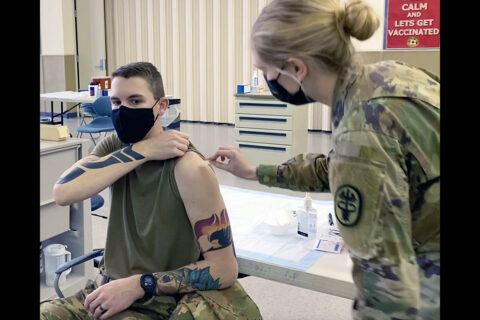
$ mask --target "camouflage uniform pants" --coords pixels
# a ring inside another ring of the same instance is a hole
[[[143,320],[158,319],[181,320],[213,320],[218,319],[253,320],[262,319],[261,315],[257,306],[245,291],[237,280],[231,287],[221,290],[197,291],[180,296],[178,301],[172,296],[155,296],[145,302],[135,302],[128,308],[108,319],[117,320],[125,320],[138,319]],[[85,288],[74,295],[66,298],[43,301],[40,305],[40,320],[63,320],[72,319],[79,320],[94,319],[91,313],[87,312],[84,307],[84,298],[98,287],[97,282],[89,280]]]

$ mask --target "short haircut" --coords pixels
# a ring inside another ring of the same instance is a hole
[[[163,81],[160,73],[157,69],[152,63],[148,62],[134,62],[120,67],[112,73],[112,80],[116,77],[130,78],[131,77],[139,77],[144,79],[149,85],[155,99],[159,99],[165,96],[165,93],[163,85]]]

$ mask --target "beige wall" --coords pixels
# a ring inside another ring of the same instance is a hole
[[[148,61],[157,66],[164,79],[166,93],[182,99],[182,109],[181,118],[185,120],[228,123],[234,123],[234,95],[237,84],[250,83],[253,69],[251,58],[249,39],[251,28],[260,11],[270,0],[105,0],[106,35],[107,43],[107,72],[110,73],[118,67],[133,61]],[[439,72],[439,51],[382,51],[381,36],[377,36],[370,42],[354,44],[361,50],[359,54],[366,63],[386,59],[398,59],[422,66],[435,72]],[[309,129],[324,129],[322,116],[329,113],[328,107],[317,104],[309,109]],[[383,24],[384,6],[382,0],[371,0],[381,19]],[[259,83],[264,84],[263,76],[259,73]],[[377,31],[383,34],[383,26]]]
[[[102,76],[106,76],[106,70],[104,66],[104,61],[106,57],[106,51],[104,9],[104,0],[76,0],[77,18],[77,31],[78,59],[79,85],[81,89],[87,89],[92,77]]]
[[[40,32],[42,51],[42,55],[71,55],[75,54],[75,42],[74,19],[74,7],[73,0],[40,0]]]
[[[77,89],[76,76],[75,41],[74,20],[74,7],[73,0],[40,0],[40,32],[41,44],[40,67],[40,85],[41,93],[47,92],[64,91],[74,91]],[[40,111],[50,112],[50,102],[40,102]],[[54,112],[61,112],[58,103],[54,105]],[[65,104],[69,107],[73,104]]]
[[[182,119],[228,123],[234,123],[234,96],[237,84],[250,83],[253,69],[250,55],[249,42],[250,29],[259,12],[269,1],[265,0],[202,0],[153,1],[149,0],[132,1],[126,0],[106,0],[107,70],[110,73],[118,67],[132,61],[149,61],[156,65],[163,77],[166,93],[182,99]]]
[[[388,51],[366,52],[359,52],[358,54],[362,62],[369,63],[378,61],[383,60],[398,60],[422,67],[440,75],[440,50],[427,50],[423,51],[419,50],[411,51],[406,51],[386,50]]]

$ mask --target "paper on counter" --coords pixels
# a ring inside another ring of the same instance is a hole
[[[300,206],[303,204],[303,199],[284,195],[271,194],[221,185],[220,188],[228,212],[235,248],[246,252],[259,253],[277,258],[287,259],[295,262],[299,261],[312,251],[313,240],[299,237],[296,233],[296,226],[293,224],[288,233],[284,235],[272,235],[265,221],[271,220],[271,215],[276,213],[284,213]],[[329,211],[333,206],[333,202],[321,202],[313,201],[313,205],[319,212],[319,219],[324,219],[328,224],[327,216]]]

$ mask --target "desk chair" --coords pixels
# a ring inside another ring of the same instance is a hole
[[[59,280],[62,273],[67,270],[77,265],[85,262],[95,258],[99,258],[100,261],[103,256],[104,249],[97,249],[85,255],[84,255],[71,260],[68,262],[60,266],[55,272],[56,274],[54,282],[54,286],[56,293],[60,299],[65,297],[59,287]],[[93,263],[95,264],[93,265],[98,268],[98,264]]]
[[[98,209],[103,206],[104,202],[104,200],[102,196],[98,194],[96,194],[91,197],[91,210],[92,212]]]
[[[98,194],[95,194],[90,198],[91,202],[91,209],[92,215],[106,219],[107,219],[107,217],[102,215],[100,215],[93,213],[95,211],[100,208],[104,205],[104,200],[102,196]]]
[[[80,125],[85,125],[87,124],[85,118],[85,116],[90,116],[94,119],[97,115],[97,113],[96,113],[92,103],[83,103],[79,106],[82,110],[81,114],[81,118]]]
[[[74,259],[59,267],[56,271],[56,277],[54,281],[54,285],[56,293],[60,298],[64,297],[59,287],[58,282],[61,274],[65,271],[78,264],[80,264],[90,260],[94,258],[94,267],[98,268],[101,260],[103,256],[103,249],[96,249],[91,252],[80,257]],[[107,217],[100,215],[94,214],[93,212],[101,208],[104,204],[104,199],[100,194],[96,194],[91,197],[91,209],[92,215],[93,215],[107,219]]]
[[[105,137],[108,132],[114,131],[113,121],[111,117],[112,111],[111,106],[110,97],[106,96],[99,97],[93,102],[92,107],[94,111],[97,115],[90,123],[83,125],[79,126],[77,130],[80,134],[80,137],[82,137],[83,133],[88,133],[93,141],[94,145],[96,145],[95,139],[92,135],[92,133],[100,133],[105,132]]]
[[[97,115],[94,109],[93,104],[94,103],[81,103],[79,107],[82,111],[81,112],[81,118],[80,125],[84,125],[87,124],[85,118],[85,116],[90,116],[94,118]],[[78,92],[83,92],[88,91],[87,89],[79,89]],[[77,136],[78,138],[78,134],[77,132]]]

